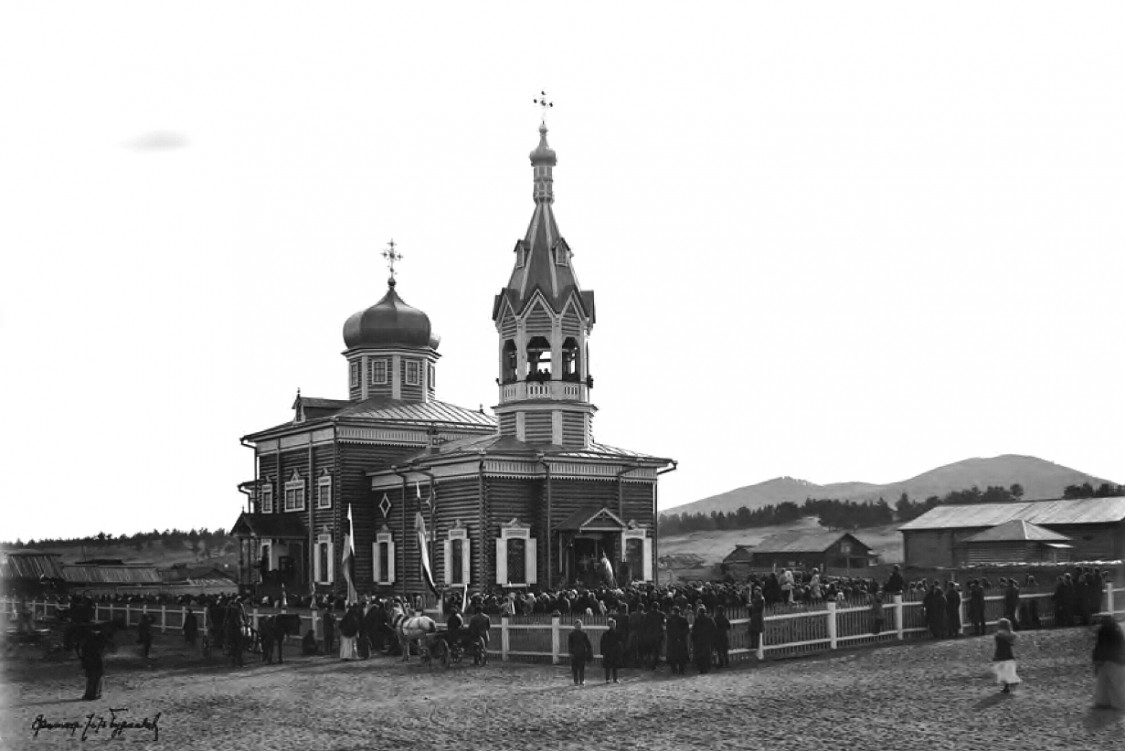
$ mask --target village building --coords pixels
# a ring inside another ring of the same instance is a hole
[[[285,585],[290,592],[345,592],[340,564],[350,516],[355,550],[354,581],[359,593],[414,594],[424,592],[423,556],[437,585],[469,588],[557,586],[566,583],[594,583],[602,574],[597,565],[604,554],[618,580],[653,580],[656,555],[657,475],[675,469],[674,461],[606,445],[594,440],[589,337],[595,322],[594,292],[580,288],[572,263],[572,251],[561,235],[553,211],[553,169],[557,161],[542,124],[539,145],[532,153],[534,211],[527,232],[515,245],[512,275],[493,300],[492,317],[498,336],[496,350],[498,401],[491,416],[436,399],[438,344],[427,315],[399,299],[393,271],[394,247],[385,254],[393,266],[387,292],[377,304],[350,317],[344,325],[349,399],[296,398],[292,420],[242,438],[255,452],[255,478],[240,485],[248,504],[231,532],[240,538],[243,562],[241,583],[261,591]]]
[[[1068,561],[1071,549],[1070,538],[1023,520],[1011,520],[966,538],[961,564],[972,565],[990,563],[1056,563]]]
[[[824,572],[831,570],[835,574],[843,574],[858,569],[865,569],[877,561],[878,555],[865,543],[850,533],[826,531],[820,532],[788,531],[775,534],[763,540],[757,546],[739,545],[723,560],[732,574],[775,569],[808,569],[817,568]]]
[[[65,592],[66,582],[58,554],[31,549],[0,549],[0,593],[5,596],[36,597]]]
[[[952,567],[968,564],[971,555],[993,554],[999,543],[1018,543],[1022,541],[998,539],[1024,533],[1035,538],[1022,543],[1041,543],[1060,559],[1065,554],[1073,561],[1111,561],[1125,559],[1125,497],[984,504],[949,505],[936,507],[899,528],[903,536],[905,566],[919,568]],[[1000,527],[1015,520],[1030,525],[1019,532],[1013,527]],[[1038,527],[1065,539],[1047,539],[1034,530]],[[1037,544],[1026,554],[1052,555]],[[982,534],[996,528],[994,535]],[[1070,545],[1069,549],[1055,546]]]

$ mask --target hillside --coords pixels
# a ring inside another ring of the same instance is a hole
[[[75,564],[86,559],[105,559],[120,560],[126,565],[150,565],[159,568],[170,568],[177,564],[196,565],[207,565],[222,569],[226,567],[237,569],[238,561],[237,548],[232,540],[221,549],[209,550],[202,546],[197,554],[186,544],[167,546],[164,541],[144,543],[140,548],[131,543],[62,542],[54,544],[34,544],[33,549],[41,552],[58,554],[60,564]]]
[[[713,511],[733,512],[742,506],[752,509],[786,502],[803,503],[806,498],[830,498],[859,501],[884,499],[892,505],[904,491],[915,502],[934,495],[943,496],[949,492],[978,486],[982,490],[989,486],[1009,487],[1016,482],[1023,486],[1025,500],[1060,498],[1066,486],[1088,482],[1095,486],[1111,481],[1030,456],[1004,455],[990,458],[973,458],[933,469],[909,479],[881,485],[861,482],[844,482],[821,485],[789,477],[783,477],[739,488],[683,505],[667,509],[662,513],[709,513]]]

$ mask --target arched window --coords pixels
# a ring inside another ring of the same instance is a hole
[[[517,349],[514,341],[510,339],[504,342],[502,358],[502,383],[506,384],[516,382],[517,360]]]
[[[578,343],[574,337],[568,337],[563,341],[562,354],[562,380],[578,382],[581,370],[579,359],[579,353],[580,351]]]
[[[540,382],[551,380],[551,345],[545,337],[535,336],[529,342],[527,348],[527,380]]]

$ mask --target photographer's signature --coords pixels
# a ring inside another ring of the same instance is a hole
[[[159,740],[159,721],[161,713],[157,713],[152,717],[136,719],[122,717],[129,710],[126,708],[110,708],[108,720],[104,715],[91,713],[76,721],[55,721],[47,719],[44,714],[39,714],[32,723],[33,736],[38,738],[40,731],[61,730],[68,731],[72,737],[81,732],[81,740],[85,741],[90,734],[98,735],[104,730],[108,731],[108,737],[115,738],[123,735],[126,730],[152,731],[152,740]]]

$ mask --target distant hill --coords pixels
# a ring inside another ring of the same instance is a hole
[[[860,482],[844,482],[821,485],[789,477],[782,477],[739,488],[666,510],[662,513],[708,513],[715,511],[732,512],[743,506],[752,510],[785,502],[803,503],[806,498],[831,498],[861,502],[882,497],[892,506],[904,491],[914,502],[977,486],[982,490],[989,486],[1009,487],[1017,483],[1023,486],[1025,500],[1061,498],[1067,486],[1088,482],[1095,486],[1111,481],[1030,456],[1004,455],[991,458],[973,458],[936,468],[909,479],[882,485]]]

